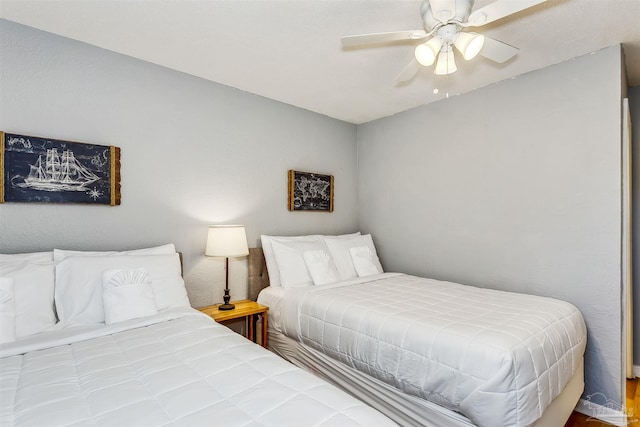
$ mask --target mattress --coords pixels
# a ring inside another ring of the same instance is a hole
[[[460,413],[479,426],[527,426],[538,420],[549,405],[563,390],[580,366],[586,343],[586,328],[580,312],[571,304],[553,299],[479,288],[394,273],[387,273],[329,285],[263,291],[258,301],[270,306],[270,324],[278,331],[298,340],[307,346],[404,392]]]
[[[0,347],[0,422],[2,426],[84,425],[107,426],[197,426],[201,425],[252,426],[394,426],[390,420],[329,384],[301,370],[193,309],[167,309],[155,316],[122,322],[111,326],[74,327],[40,335]]]

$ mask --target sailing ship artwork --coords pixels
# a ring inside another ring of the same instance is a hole
[[[0,202],[84,203],[116,205],[120,205],[120,151],[117,147],[74,142],[21,135],[0,132],[1,152],[0,165],[2,172],[0,191]]]

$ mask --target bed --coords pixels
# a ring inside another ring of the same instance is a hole
[[[182,276],[179,257],[172,244],[159,247],[123,252],[82,252],[62,251],[0,256],[0,426],[197,426],[204,425],[247,426],[389,426],[396,425],[386,417],[328,383],[296,367],[189,306]]]
[[[580,312],[571,304],[553,299],[473,287],[401,274],[383,272],[371,236],[356,234],[340,236],[261,236],[265,262],[270,284],[260,291],[256,300],[269,307],[270,349],[295,364],[317,373],[385,414],[402,426],[564,426],[584,389],[583,358],[586,342],[586,328]],[[259,287],[267,284],[262,274]]]

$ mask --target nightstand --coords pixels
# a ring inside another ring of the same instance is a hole
[[[261,316],[262,320],[262,346],[268,348],[267,321],[267,315],[268,307],[251,300],[241,300],[239,301],[231,301],[236,307],[231,310],[217,310],[220,304],[198,308],[198,310],[210,316],[217,322],[222,322],[235,319],[246,318],[248,325],[248,339],[255,342],[256,341],[255,332],[255,326],[256,320],[255,316]]]

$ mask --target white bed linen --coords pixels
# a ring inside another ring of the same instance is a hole
[[[377,275],[320,287],[310,287],[287,290],[280,296],[266,290],[258,299],[270,305],[270,324],[278,330],[329,356],[399,389],[463,414],[478,426],[527,426],[537,420],[554,398],[560,394],[580,365],[586,342],[586,329],[582,316],[574,306],[559,300],[479,288],[394,273]]]
[[[112,326],[84,326],[72,327],[2,346],[0,366],[0,425],[7,426],[81,425],[116,426],[197,426],[201,425],[250,426],[340,426],[344,425],[375,426],[395,425],[385,417],[339,390],[292,365],[193,309],[168,309],[155,316],[123,322]]]

